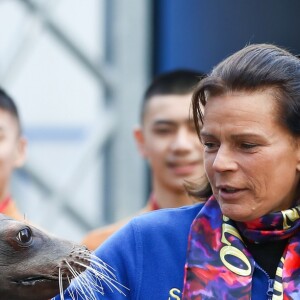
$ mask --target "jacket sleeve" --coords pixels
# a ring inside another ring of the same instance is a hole
[[[94,251],[91,265],[92,269],[86,271],[73,280],[70,286],[64,293],[64,300],[70,300],[74,299],[83,300],[97,299],[106,300],[131,300],[135,299],[136,289],[138,288],[142,270],[141,266],[142,260],[142,251],[140,251],[142,246],[133,221],[126,225],[114,234],[98,248]],[[56,296],[53,300],[61,300],[60,296]],[[95,269],[98,273],[94,271]]]

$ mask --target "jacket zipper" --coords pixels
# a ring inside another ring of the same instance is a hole
[[[267,293],[268,300],[272,300],[273,292],[274,282],[275,280],[270,278],[269,274],[257,264],[254,265],[260,270],[267,276],[268,280],[268,289],[266,295]]]

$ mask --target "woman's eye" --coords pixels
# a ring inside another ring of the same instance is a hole
[[[26,227],[27,228],[24,228],[18,232],[17,237],[16,237],[18,241],[22,244],[27,244],[31,242],[32,240],[32,233],[30,229]]]
[[[241,146],[241,148],[246,149],[252,149],[258,146],[256,145],[258,144],[248,143],[242,143]]]
[[[216,148],[217,146],[217,144],[212,142],[204,142],[203,144],[205,148],[205,149],[210,150],[212,150]]]

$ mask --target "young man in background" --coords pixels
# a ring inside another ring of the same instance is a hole
[[[190,105],[192,92],[194,87],[204,75],[201,73],[189,70],[178,70],[165,73],[154,79],[146,91],[143,100],[140,119],[141,125],[134,130],[134,136],[140,153],[148,162],[151,173],[151,184],[152,191],[146,206],[135,215],[158,209],[183,206],[192,204],[193,200],[188,196],[184,187],[184,182],[192,182],[204,176],[202,150],[202,146],[197,136],[192,119],[190,117]],[[128,222],[132,218],[127,218],[118,222],[95,230],[89,233],[84,239],[82,243],[92,250],[96,249],[100,245],[111,235]]]

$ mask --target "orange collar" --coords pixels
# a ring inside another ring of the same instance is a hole
[[[151,210],[156,210],[160,209],[159,205],[157,203],[156,198],[153,193],[150,195],[150,204]]]
[[[11,201],[11,197],[9,196],[7,196],[0,204],[0,213],[4,212],[6,208],[7,208]]]

